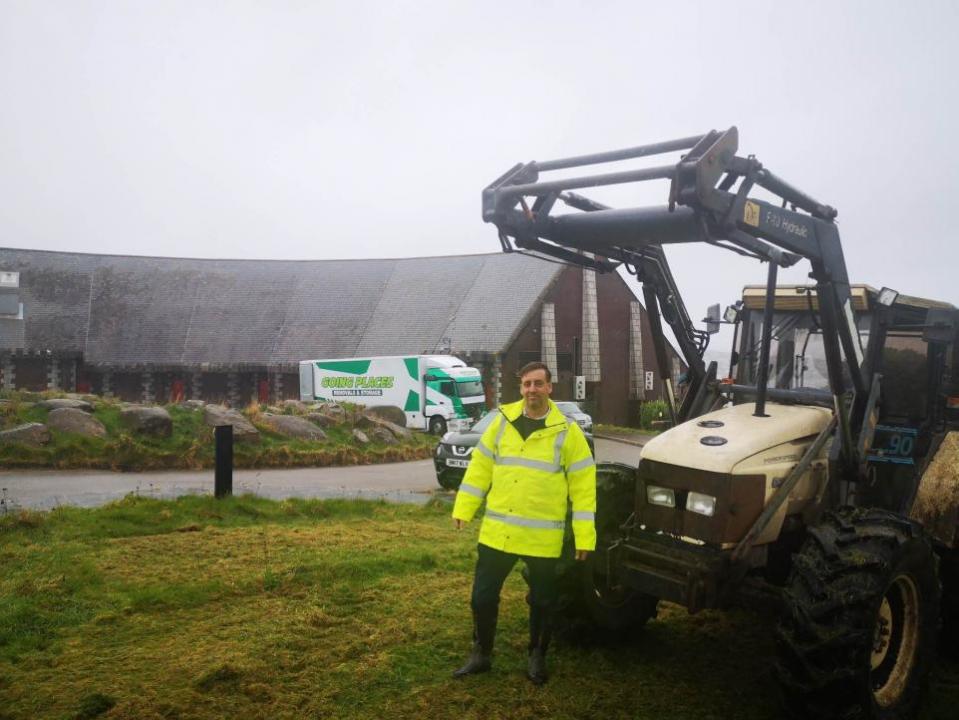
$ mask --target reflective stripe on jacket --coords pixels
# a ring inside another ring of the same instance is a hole
[[[469,466],[458,491],[453,511],[453,518],[470,521],[485,499],[486,510],[478,542],[505,552],[540,557],[559,557],[562,549],[568,503],[572,502],[572,525],[576,550],[595,550],[596,473],[594,461],[583,433],[577,424],[568,422],[551,400],[545,428],[534,431],[525,441],[512,423],[523,412],[524,400],[503,406],[474,448]]]

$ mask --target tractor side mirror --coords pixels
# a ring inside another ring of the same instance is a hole
[[[707,307],[707,314],[705,320],[707,333],[712,334],[718,333],[720,329],[720,304],[715,304]]]

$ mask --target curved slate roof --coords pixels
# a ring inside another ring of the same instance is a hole
[[[0,248],[0,270],[20,271],[20,298],[24,305],[25,350],[81,351],[87,365],[293,364],[302,359],[436,352],[446,336],[459,352],[497,352],[505,350],[515,332],[561,272],[563,267],[525,256],[501,254],[397,259],[289,261],[195,259],[100,255]]]

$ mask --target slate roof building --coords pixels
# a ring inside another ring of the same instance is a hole
[[[0,248],[0,385],[5,389],[64,389],[115,395],[127,400],[156,401],[194,397],[238,404],[298,397],[299,360],[452,352],[483,371],[491,403],[518,398],[514,373],[523,363],[540,358],[554,369],[556,399],[573,399],[574,375],[586,376],[586,404],[597,420],[624,424],[635,416],[640,401],[661,397],[645,310],[618,274],[601,275],[520,255],[493,254],[423,258],[295,261],[167,258],[87,254]]]

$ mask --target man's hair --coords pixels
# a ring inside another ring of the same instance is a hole
[[[525,364],[517,373],[517,378],[521,379],[525,375],[536,370],[545,370],[546,381],[551,383],[551,373],[549,367],[544,363],[540,361],[535,361]]]

